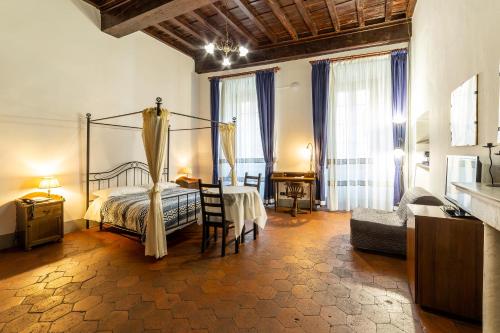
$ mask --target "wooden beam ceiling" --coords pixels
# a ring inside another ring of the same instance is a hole
[[[326,0],[327,5],[330,17],[331,20],[334,27],[335,31],[340,31],[340,25],[339,18],[336,7],[335,0]]]
[[[407,8],[406,15],[408,18],[412,17],[415,9],[417,0],[409,0],[408,3]]]
[[[225,38],[225,36],[223,32],[216,27],[205,18],[201,15],[195,11],[194,11],[189,14],[194,17],[195,17],[198,22],[217,36],[221,38]]]
[[[174,22],[181,27],[181,28],[189,33],[200,41],[204,43],[208,40],[207,36],[192,28],[192,25],[183,21],[178,18],[174,18],[172,21]]]
[[[162,42],[192,57],[195,61],[197,71],[202,72],[221,70],[222,53],[216,50],[214,55],[207,55],[203,47],[208,42],[223,42],[226,38],[226,23],[229,37],[232,41],[249,48],[249,55],[241,58],[235,53],[230,54],[232,68],[236,68],[337,52],[343,50],[407,41],[411,33],[411,20],[417,0],[83,0],[96,6],[101,12],[102,30],[114,36],[120,37],[140,30]]]
[[[143,0],[139,1],[126,1],[121,5],[114,6],[108,10],[101,12],[101,30],[115,37],[122,37],[135,32],[139,31],[163,21],[182,15],[204,6],[211,4],[214,0]]]
[[[254,46],[258,45],[258,41],[241,23],[220,3],[216,3],[211,6],[220,16],[224,18],[233,29],[245,39],[249,41],[250,45]]]
[[[391,20],[392,16],[393,4],[393,0],[388,0],[386,1],[385,10],[385,21],[387,22]]]
[[[286,15],[281,8],[279,4],[276,0],[265,0],[265,1],[271,9],[275,16],[276,16],[283,26],[288,32],[292,38],[294,40],[298,40],[298,34]]]
[[[185,40],[183,36],[180,35],[173,30],[161,23],[153,26],[169,36],[188,49],[194,51],[198,48],[196,48],[190,43]]]
[[[356,10],[358,18],[358,22],[360,27],[364,27],[365,26],[364,7],[364,0],[355,0],[356,6]]]
[[[260,65],[321,55],[376,46],[395,44],[409,41],[411,37],[411,22],[404,19],[389,25],[385,24],[381,24],[374,26],[369,29],[354,29],[348,32],[335,33],[321,39],[317,39],[311,38],[304,42],[299,43],[295,42],[272,48],[265,48],[253,51],[244,59],[238,59],[231,67],[232,69]],[[219,71],[222,69],[218,60],[211,56],[201,55],[195,58],[196,68],[196,72],[201,73]]]
[[[255,26],[263,32],[272,43],[276,43],[277,42],[277,38],[276,37],[265,24],[258,16],[258,15],[254,13],[254,11],[250,5],[246,2],[248,0],[234,0],[234,1],[238,6],[243,13],[252,21]]]
[[[304,4],[304,0],[294,0],[295,4],[303,19],[306,24],[314,37],[318,34],[318,30],[316,25],[314,21],[312,20],[308,11]]]

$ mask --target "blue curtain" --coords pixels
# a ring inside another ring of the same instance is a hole
[[[275,90],[274,71],[258,71],[256,74],[256,84],[258,104],[259,118],[261,137],[263,150],[263,154],[265,162],[264,193],[264,200],[268,202],[274,197],[273,185],[270,179],[273,171],[274,143],[275,102]]]
[[[215,183],[218,181],[219,177],[219,162],[218,164],[219,156],[219,129],[217,123],[211,123],[211,133],[212,155],[213,165],[212,182]],[[219,121],[220,103],[220,79],[216,77],[210,79],[210,96],[211,100],[210,102],[211,120],[215,121]]]
[[[330,70],[330,62],[326,60],[313,63],[312,68],[312,90],[313,112],[314,143],[315,145],[315,169],[317,174],[316,187],[316,200],[322,202],[326,201],[324,168],[325,168],[327,144],[327,119],[328,105]]]
[[[407,104],[407,50],[397,50],[392,52],[391,57],[392,85],[392,95],[393,101],[392,105],[393,123],[393,136],[394,148],[397,149],[405,150],[406,134]],[[396,156],[395,161],[394,201],[395,205],[399,204],[404,192],[403,159],[403,157]]]

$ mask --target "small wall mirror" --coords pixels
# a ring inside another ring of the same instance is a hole
[[[451,93],[451,115],[450,119],[451,127],[451,146],[470,146],[477,145],[477,128],[478,96],[478,75],[474,75]]]

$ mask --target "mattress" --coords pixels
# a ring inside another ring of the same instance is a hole
[[[98,198],[92,202],[85,215],[85,219],[101,222],[133,231],[141,235],[143,239],[145,235],[146,219],[149,209],[150,200],[148,193],[137,193],[111,197],[106,199]],[[199,195],[199,191],[195,189],[176,188],[164,189],[161,194],[165,229],[167,232],[188,224],[196,220],[200,220],[201,216],[200,210],[201,206]]]

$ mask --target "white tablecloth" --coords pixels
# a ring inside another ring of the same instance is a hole
[[[245,221],[251,221],[257,224],[260,228],[264,229],[267,221],[267,214],[259,193],[255,187],[239,186],[224,186],[223,189],[225,209],[226,220],[233,222],[235,225],[235,236],[237,237],[241,235]],[[218,189],[211,189],[209,192],[218,193]]]

